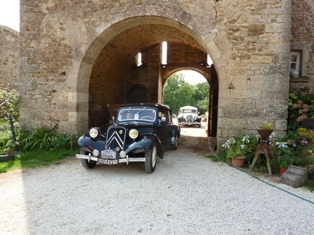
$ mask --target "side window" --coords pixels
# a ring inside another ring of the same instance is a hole
[[[293,78],[297,78],[301,77],[301,67],[302,59],[301,61],[302,52],[300,51],[291,51],[290,54],[290,77]]]
[[[167,111],[169,110],[163,109],[159,109],[159,113],[158,115],[159,119],[163,122],[161,123],[169,123],[170,121],[171,120],[169,115],[171,114]]]

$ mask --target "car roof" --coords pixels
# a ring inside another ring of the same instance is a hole
[[[161,108],[170,109],[169,106],[163,104],[155,103],[134,103],[130,104],[126,104],[121,106],[120,108],[134,106],[146,106],[150,107]]]

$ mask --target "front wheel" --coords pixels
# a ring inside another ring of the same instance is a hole
[[[153,142],[151,148],[147,151],[145,153],[145,160],[146,158],[145,165],[145,170],[147,173],[151,173],[155,171],[157,160],[157,152],[156,147],[154,143]]]
[[[94,168],[96,166],[97,162],[95,161],[89,161],[89,163],[87,159],[81,159],[81,163],[84,168],[89,169]],[[81,150],[81,154],[87,155],[86,154],[86,152],[82,151]]]

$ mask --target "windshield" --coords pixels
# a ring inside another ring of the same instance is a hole
[[[146,107],[126,107],[120,109],[118,114],[117,121],[135,121],[133,120],[140,121],[145,121],[154,122],[156,119],[156,110],[152,108]]]
[[[197,113],[197,110],[195,109],[181,109],[181,113]]]

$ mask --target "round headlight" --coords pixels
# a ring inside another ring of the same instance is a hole
[[[126,152],[125,151],[121,151],[120,154],[119,154],[121,158],[125,158],[126,156]]]
[[[92,138],[96,138],[98,135],[98,130],[95,128],[91,128],[89,132],[90,137]]]
[[[97,157],[98,155],[99,157],[99,151],[96,149],[94,149],[93,152],[93,156]]]
[[[138,136],[138,131],[135,129],[131,129],[129,132],[129,137],[133,139],[136,139]]]

